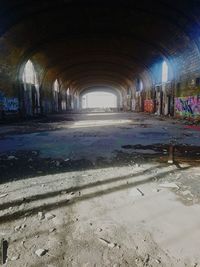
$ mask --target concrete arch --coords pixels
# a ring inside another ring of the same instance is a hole
[[[93,87],[89,87],[83,88],[79,91],[78,95],[79,107],[81,109],[85,108],[83,106],[82,100],[84,95],[91,93],[96,93],[100,92],[112,94],[116,99],[116,106],[111,106],[109,107],[118,110],[122,109],[123,103],[122,95],[119,89],[115,88],[116,87],[106,86],[95,86]]]

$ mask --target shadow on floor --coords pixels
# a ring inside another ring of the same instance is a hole
[[[7,203],[1,204],[1,209],[6,208],[12,206],[20,205],[22,203],[29,203],[36,200],[48,199],[52,197],[58,196],[63,191],[69,192],[73,191],[75,193],[85,189],[103,185],[118,181],[124,181],[125,183],[120,185],[90,193],[82,195],[82,194],[77,196],[71,200],[66,199],[64,200],[58,201],[55,203],[43,204],[40,206],[34,207],[29,209],[25,209],[1,216],[0,218],[0,222],[3,223],[21,218],[25,216],[32,216],[36,214],[40,211],[45,212],[60,208],[66,205],[72,205],[79,202],[109,194],[119,191],[128,189],[129,188],[134,187],[155,181],[155,180],[159,180],[167,176],[171,171],[167,171],[157,174],[152,175],[145,179],[137,181],[131,182],[130,183],[124,180],[134,177],[137,177],[149,172],[150,172],[150,169],[145,170],[145,171],[131,175],[117,177],[103,181],[98,181],[94,183],[68,188],[64,188],[61,190],[56,191],[38,195],[32,196],[28,198]],[[179,169],[177,169],[172,172],[174,173],[181,170]],[[186,167],[181,169],[186,170],[191,167]]]

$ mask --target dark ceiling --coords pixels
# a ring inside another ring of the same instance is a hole
[[[83,0],[33,0],[1,0],[0,5],[0,34],[11,35],[17,47],[23,50],[22,59],[35,58],[43,64],[47,74],[50,73],[65,80],[70,85],[77,89],[94,84],[113,84],[123,87],[129,86],[134,78],[144,72],[150,73],[150,68],[153,63],[164,58],[169,60],[185,51],[190,43],[199,48],[198,39],[200,35],[200,2],[192,0],[120,0],[100,0]]]

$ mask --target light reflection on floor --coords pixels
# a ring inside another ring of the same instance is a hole
[[[123,124],[127,124],[132,123],[132,120],[125,120],[119,119],[121,120],[97,120],[99,121],[94,120],[78,121],[73,124],[74,125],[70,125],[67,127],[72,128],[82,128],[93,127],[110,126],[118,125]]]

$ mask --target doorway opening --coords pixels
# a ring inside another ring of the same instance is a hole
[[[121,99],[119,92],[113,89],[109,88],[90,88],[88,89],[83,91],[80,95],[80,106],[82,110],[95,111],[107,112],[108,111],[116,111],[120,109]]]

